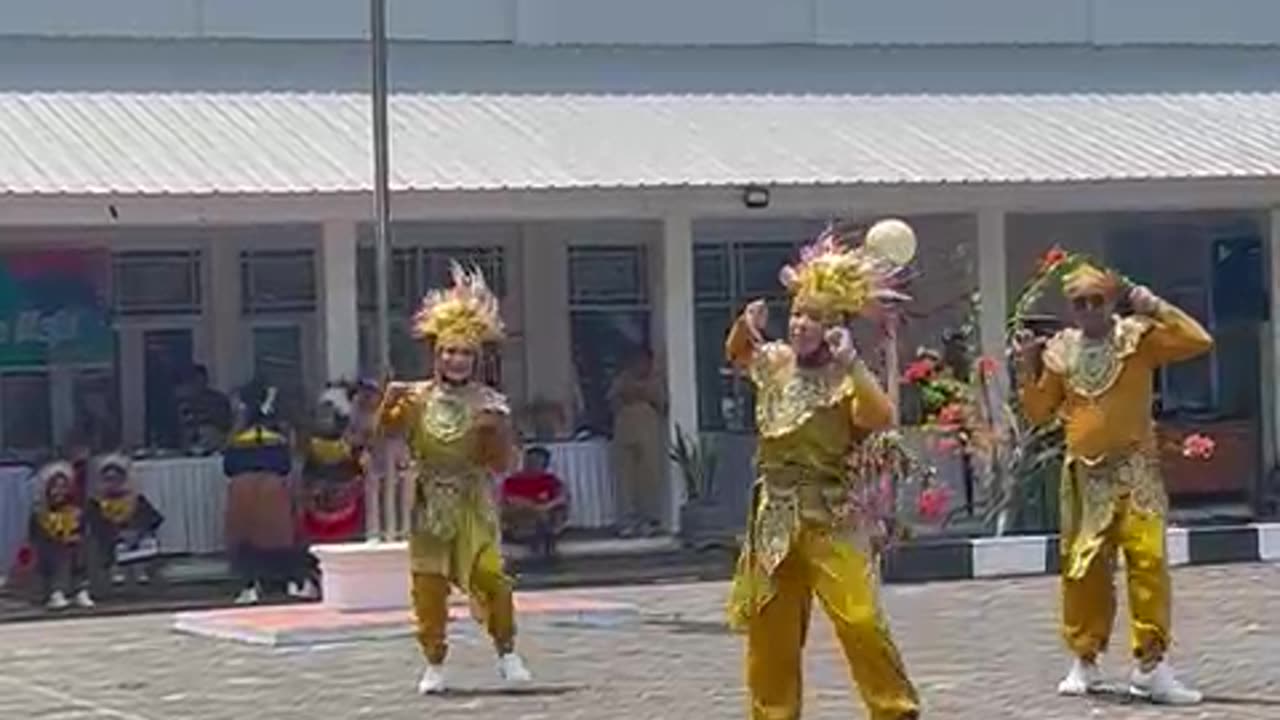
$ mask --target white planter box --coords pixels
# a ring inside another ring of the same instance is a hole
[[[410,592],[408,546],[406,542],[367,542],[315,546],[311,549],[319,562],[322,580],[323,603],[327,607],[341,611],[387,610],[408,608],[410,604]]]
[[[974,578],[1025,575],[1036,575],[1044,573],[1046,564],[1047,540],[1045,536],[1010,536],[1006,537],[977,538],[972,541],[972,552],[973,574]]]

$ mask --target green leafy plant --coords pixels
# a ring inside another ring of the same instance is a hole
[[[685,485],[687,499],[691,501],[706,497],[710,491],[718,464],[718,457],[715,451],[700,439],[689,435],[678,424],[675,429],[675,435],[669,451],[669,457],[680,469]]]

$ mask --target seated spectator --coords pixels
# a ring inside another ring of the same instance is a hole
[[[195,365],[178,390],[178,415],[181,428],[181,448],[195,454],[207,454],[222,448],[232,427],[233,417],[230,400],[224,395],[211,387],[207,369],[201,365]]]
[[[89,592],[85,541],[87,528],[82,507],[77,501],[74,488],[75,471],[72,465],[64,461],[56,461],[44,465],[36,474],[33,496],[33,507],[29,524],[29,536],[48,609],[63,610],[73,603],[80,608],[92,608],[95,604]]]
[[[556,541],[567,525],[569,501],[561,480],[549,471],[550,453],[543,447],[534,447],[525,452],[523,468],[503,481],[501,495],[501,513],[504,536],[519,542],[529,543],[534,553],[549,559],[556,555]]]
[[[150,579],[149,565],[155,562],[160,554],[157,532],[164,519],[147,498],[134,487],[130,473],[131,462],[123,455],[111,454],[98,459],[94,466],[88,510],[89,524],[99,567],[107,571],[113,584],[120,585],[130,579],[137,584],[147,584]]]

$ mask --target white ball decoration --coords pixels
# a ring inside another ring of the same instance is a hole
[[[918,248],[915,232],[905,221],[896,218],[878,221],[866,233],[864,244],[868,250],[895,264],[904,265],[914,259]]]

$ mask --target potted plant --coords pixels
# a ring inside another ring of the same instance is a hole
[[[722,539],[721,508],[716,504],[713,491],[715,474],[718,466],[718,456],[715,450],[700,438],[692,436],[677,424],[669,452],[669,458],[679,469],[684,485],[685,502],[681,507],[681,533],[686,543],[703,547],[713,545]]]

